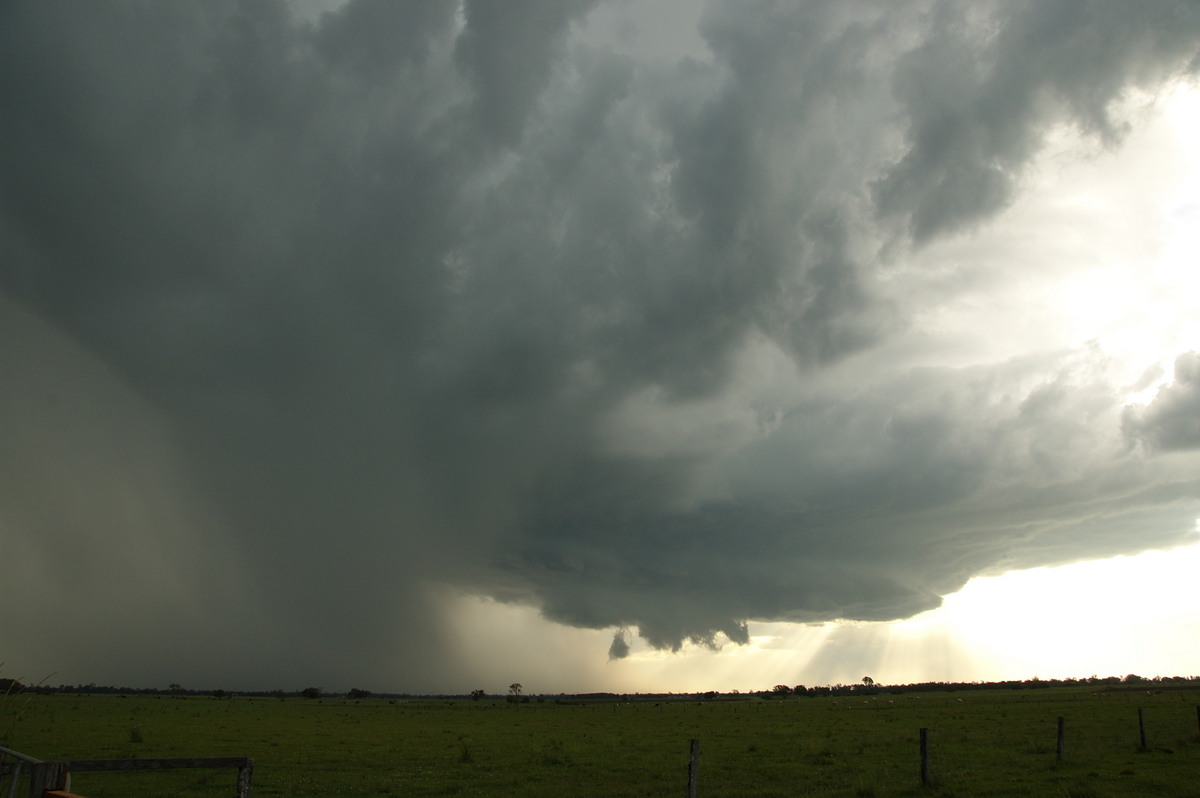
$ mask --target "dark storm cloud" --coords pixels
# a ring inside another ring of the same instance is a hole
[[[568,23],[595,4],[595,0],[572,0],[565,2],[538,0],[506,5],[477,0],[465,0],[463,8],[466,24],[455,46],[456,56],[474,90],[472,109],[480,130],[504,144],[514,144],[519,140],[541,91],[549,81],[556,53],[563,43]]]
[[[1112,115],[1112,104],[1133,86],[1153,86],[1196,55],[1196,7],[1186,3],[1155,3],[1139,15],[1118,4],[1082,2],[1018,3],[1011,6],[936,4],[929,11],[929,36],[898,59],[893,88],[907,120],[908,149],[898,162],[886,169],[876,187],[879,213],[904,219],[917,242],[977,222],[1009,204],[1017,190],[1023,166],[1041,146],[1050,123],[1067,121],[1111,143],[1121,138],[1125,125]]]
[[[656,646],[748,640],[747,619],[898,618],[932,606],[973,574],[1173,544],[1191,530],[1197,486],[1125,442],[1119,394],[1095,374],[1095,353],[1054,353],[969,369],[913,369],[877,353],[912,325],[915,309],[881,285],[891,257],[988,218],[1011,201],[1050,124],[1074,124],[1106,144],[1121,139],[1113,105],[1130,87],[1154,88],[1196,62],[1200,23],[1191,4],[714,4],[700,26],[712,57],[642,64],[587,35],[588,3],[391,3],[356,0],[308,20],[275,3],[6,3],[0,22],[0,287],[36,315],[4,328],[6,352],[84,397],[96,391],[87,369],[103,371],[107,408],[79,429],[142,429],[122,414],[153,408],[152,438],[171,451],[172,484],[158,487],[160,457],[114,439],[66,435],[11,382],[4,388],[5,425],[27,437],[0,456],[14,474],[42,439],[70,454],[25,474],[38,490],[0,506],[6,536],[32,571],[53,567],[56,535],[121,554],[177,538],[179,551],[129,569],[176,585],[175,607],[218,621],[247,612],[254,621],[203,638],[228,672],[258,686],[282,673],[322,673],[432,687],[447,678],[429,582],[535,605],[565,624],[632,629]],[[154,679],[187,631],[144,608],[161,588],[139,578],[113,627],[165,653],[130,679]],[[1128,430],[1162,448],[1191,446],[1196,435],[1168,433],[1194,403],[1187,369]],[[70,463],[82,458],[114,480],[106,462],[128,467],[124,506]],[[176,516],[167,530],[152,515],[127,525],[122,514],[152,493]],[[56,493],[89,505],[97,523],[70,527]],[[2,642],[51,654],[32,625]],[[29,359],[45,341],[67,337],[72,355]],[[70,615],[65,597],[30,616],[50,623]],[[4,603],[26,599],[10,581]],[[629,652],[619,631],[609,656]],[[216,590],[211,573],[238,574]]]

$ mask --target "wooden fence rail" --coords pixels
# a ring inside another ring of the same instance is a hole
[[[3,798],[14,798],[18,781],[24,772],[30,775],[29,798],[42,798],[44,791],[67,790],[70,772],[97,771],[109,772],[137,770],[237,768],[238,772],[236,787],[236,798],[249,798],[253,764],[253,759],[245,757],[166,758],[109,759],[41,761],[0,745],[0,786],[5,775],[12,776]]]
[[[47,769],[44,762],[4,746],[0,746],[0,786],[3,786],[7,777],[7,788],[4,792],[4,798],[15,798],[18,784],[24,774],[28,774],[30,781],[29,795],[40,798],[45,787],[41,786],[45,781]],[[32,791],[37,787],[36,794]]]

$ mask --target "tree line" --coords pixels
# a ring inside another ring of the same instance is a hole
[[[743,700],[749,698],[771,699],[915,692],[943,692],[1008,689],[1021,690],[1063,687],[1095,687],[1107,689],[1143,689],[1147,687],[1196,686],[1200,676],[1143,677],[1134,673],[1123,676],[1052,679],[1042,679],[1036,676],[1022,680],[959,682],[927,682],[883,685],[870,677],[863,677],[859,683],[810,686],[777,684],[768,689],[748,692],[738,691],[672,692],[624,694],[600,692],[556,694],[558,698],[582,701],[685,700]],[[206,696],[217,698],[247,697],[296,698],[314,699],[329,698],[367,699],[372,698],[405,699],[470,699],[474,701],[503,699],[509,703],[528,703],[531,699],[520,682],[511,683],[505,693],[490,693],[480,688],[457,694],[378,693],[355,686],[344,692],[328,692],[321,688],[311,686],[293,690],[254,691],[188,688],[174,682],[166,688],[114,686],[94,684],[26,685],[17,679],[0,677],[0,696],[26,693],[49,694],[100,694]]]

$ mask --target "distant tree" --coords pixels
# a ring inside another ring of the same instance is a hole
[[[217,689],[212,691],[212,697],[219,699],[227,698],[228,694],[226,690],[221,689]]]
[[[791,694],[792,692],[791,688],[783,684],[777,684],[772,689],[773,693],[781,697],[785,697]]]
[[[355,688],[351,688],[347,695],[351,698],[355,699],[370,698],[372,694],[372,691]]]
[[[518,682],[510,683],[507,699],[508,703],[518,703],[520,700],[523,688],[522,684]]]
[[[312,699],[316,699],[322,697],[322,690],[317,687],[307,687],[301,691],[301,695],[305,698]]]
[[[177,695],[183,693],[184,691],[183,687],[178,683],[173,683],[169,685],[169,689],[172,693]]]
[[[473,701],[478,701],[485,697],[486,693],[483,689],[475,689],[470,692],[470,696]]]
[[[875,682],[872,678],[868,676],[862,677],[862,681],[865,686],[869,687],[873,686]]]
[[[796,695],[804,695],[808,692],[807,688],[803,685],[797,685],[792,688],[792,693]]]

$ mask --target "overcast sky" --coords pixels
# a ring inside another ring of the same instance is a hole
[[[1200,288],[1179,231],[1200,228],[1199,167],[1184,141],[1199,139],[1200,5],[1189,0],[989,2],[625,2],[618,0],[80,3],[10,0],[0,7],[0,551],[0,663],[49,682],[432,691],[495,690],[534,671],[558,689],[670,689],[669,671],[618,675],[631,654],[659,663],[747,655],[759,628],[813,635],[833,621],[891,622],[934,609],[974,577],[1194,544],[1200,505]],[[795,660],[776,681],[814,681]],[[713,665],[711,690],[743,687]]]

